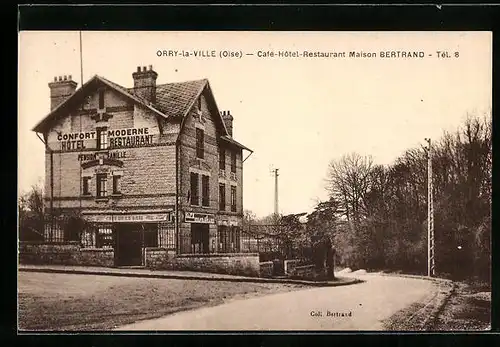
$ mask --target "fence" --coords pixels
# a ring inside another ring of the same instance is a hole
[[[242,252],[252,252],[259,253],[261,262],[277,259],[301,259],[310,258],[311,254],[311,246],[310,241],[305,238],[294,238],[290,236],[284,226],[277,224],[271,225],[248,225],[243,228],[242,233],[242,243],[241,241]]]
[[[45,242],[50,243],[60,243],[68,241],[78,241],[78,235],[71,230],[72,226],[70,225],[69,218],[59,217],[45,216],[43,224],[43,237]]]

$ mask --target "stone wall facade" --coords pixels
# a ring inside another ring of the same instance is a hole
[[[161,269],[165,268],[165,263],[170,259],[175,258],[175,251],[171,250],[168,250],[164,248],[145,248],[145,267],[154,270]]]
[[[259,255],[254,253],[215,254],[205,255],[186,255],[176,256],[175,251],[162,248],[144,248],[144,267],[154,270],[196,271],[256,277],[261,276],[261,268],[259,262]],[[51,265],[69,265],[114,267],[114,249],[101,249],[81,248],[78,242],[69,242],[58,244],[49,244],[34,242],[19,242],[19,260],[20,264]]]
[[[274,267],[274,263],[271,261],[267,261],[269,262],[261,262],[260,265],[260,277],[262,277],[269,278],[273,276]]]
[[[235,253],[233,254],[185,255],[180,255],[167,260],[164,264],[164,268],[169,270],[192,271],[200,271],[205,272],[256,277],[260,277],[259,254],[247,253]]]

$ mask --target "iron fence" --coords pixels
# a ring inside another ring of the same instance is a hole
[[[260,257],[260,261],[267,261],[277,259],[307,259],[311,257],[311,243],[306,237],[293,237],[283,225],[274,224],[272,225],[246,225],[242,231],[242,252],[252,252],[259,253]]]

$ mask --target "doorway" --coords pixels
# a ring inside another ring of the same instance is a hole
[[[117,266],[138,266],[142,265],[142,259],[143,229],[141,224],[119,224],[117,227],[117,239],[116,256],[115,261]]]
[[[192,253],[197,254],[201,253],[205,254],[209,254],[209,224],[203,224],[191,223],[191,241]]]

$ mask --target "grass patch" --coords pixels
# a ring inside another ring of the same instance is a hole
[[[230,300],[308,288],[294,284],[257,283],[241,282],[140,278],[90,275],[54,274],[27,272],[20,272],[18,276],[18,322],[20,330],[55,330],[59,331],[82,330],[109,330],[121,325],[129,324],[140,320],[156,318],[180,311],[220,304]]]
[[[442,313],[438,318],[435,325],[434,330],[447,331],[468,331],[487,330],[491,329],[491,285],[479,282],[457,282],[455,292],[450,298]]]

